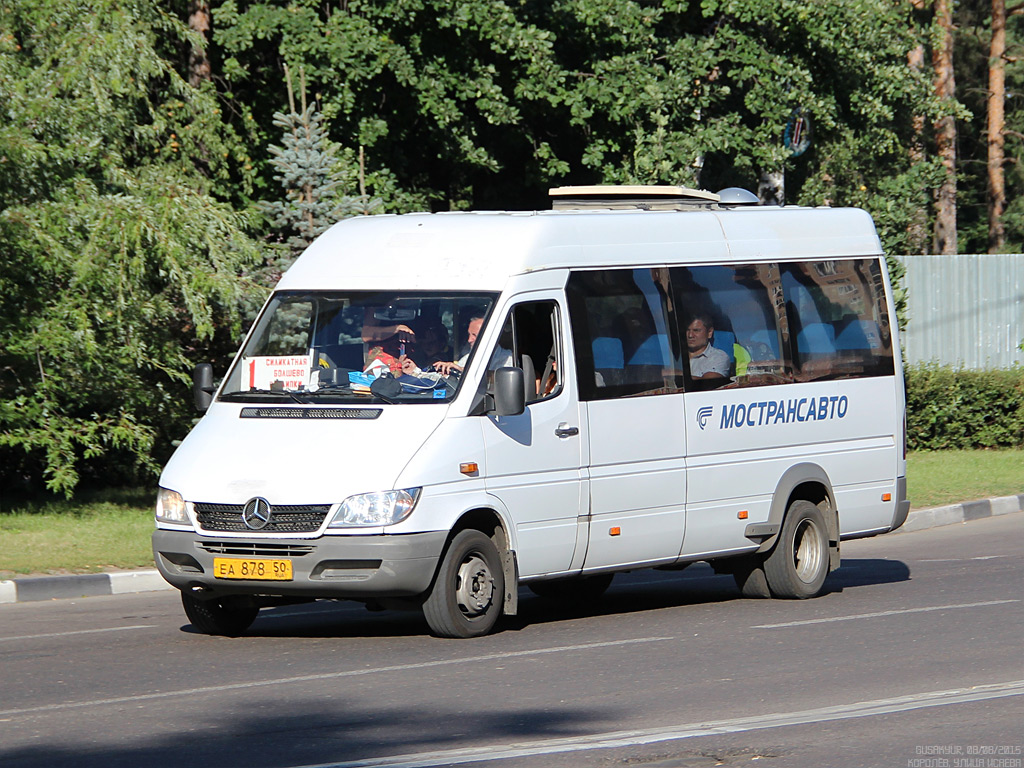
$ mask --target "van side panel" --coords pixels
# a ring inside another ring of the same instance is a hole
[[[675,559],[681,550],[685,523],[686,470],[682,394],[667,396],[643,397],[596,401],[589,403],[591,503],[590,538],[584,569]]]
[[[779,478],[794,464],[805,462],[822,467],[832,486],[843,536],[888,528],[894,512],[893,502],[883,502],[883,494],[896,494],[897,451],[895,437],[897,397],[893,376],[686,394],[688,426],[687,449],[690,469],[688,493],[688,525],[685,553],[732,550],[752,543],[742,535],[747,523],[767,522],[772,495]],[[749,513],[745,522],[736,516],[745,509]]]

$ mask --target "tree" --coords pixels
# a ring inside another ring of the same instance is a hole
[[[992,0],[958,0],[954,15],[954,65],[956,72],[957,100],[963,104],[963,112],[957,115],[957,232],[961,250],[965,252],[1010,251],[1024,248],[1024,180],[1020,164],[1024,157],[1024,147],[1019,127],[1024,119],[1019,97],[1024,81],[1021,53],[1024,40],[1024,8],[1019,3],[1008,8]]]
[[[1007,42],[1007,17],[1024,13],[1024,5],[1019,4],[1008,10],[1005,0],[991,0],[991,35],[989,51],[987,129],[988,209],[988,249],[991,254],[1003,251],[1006,245],[1006,234],[1003,218],[1006,207],[1005,166],[1005,121]]]
[[[752,189],[763,175],[785,173],[787,200],[862,204],[883,213],[885,237],[899,244],[906,241],[907,211],[915,207],[935,172],[930,158],[907,159],[914,114],[937,116],[939,110],[924,73],[906,67],[908,52],[921,41],[905,7],[883,0],[811,4],[794,0],[726,0],[639,2],[632,0],[466,0],[457,4],[432,0],[351,0],[339,6],[304,0],[227,0],[214,9],[214,40],[235,97],[258,112],[257,95],[281,89],[281,62],[304,61],[336,142],[367,147],[370,159],[368,183],[390,210],[422,209],[546,207],[545,187],[560,183],[657,182],[716,188],[738,184]],[[798,157],[782,144],[786,123],[798,109],[815,125],[815,143]],[[271,128],[270,113],[264,108],[257,122]]]
[[[210,89],[191,89],[160,51],[169,40],[186,47],[195,42],[185,26],[145,0],[126,5],[110,0],[7,0],[0,7],[0,106],[6,116],[0,139],[0,480],[6,486],[46,487],[69,494],[83,477],[120,482],[141,471],[149,479],[187,428],[186,388],[190,364],[209,355],[238,325],[237,306],[248,285],[239,275],[263,256],[248,232],[250,218],[212,195],[213,184],[236,178],[230,162],[243,153],[235,136],[224,127]]]
[[[936,138],[937,153],[942,163],[944,173],[941,183],[936,191],[936,217],[933,244],[934,253],[953,254],[958,253],[957,224],[957,168],[956,145],[957,137],[955,115],[948,113],[940,116],[935,122],[934,127]],[[951,101],[955,98],[955,81],[953,57],[953,0],[935,0],[934,6],[936,31],[932,56],[936,93],[940,99]]]
[[[198,87],[201,83],[211,80],[212,76],[211,64],[206,51],[209,44],[209,37],[212,21],[209,3],[205,0],[190,0],[188,21],[189,27],[199,38],[191,47],[189,58],[189,84],[193,87]]]
[[[274,124],[282,129],[282,146],[270,146],[271,164],[278,172],[277,179],[286,193],[283,201],[263,202],[260,207],[271,219],[273,224],[284,239],[282,254],[273,266],[268,282],[272,285],[303,250],[320,234],[339,220],[358,213],[369,213],[379,207],[380,200],[357,199],[339,195],[339,188],[345,181],[336,166],[336,146],[331,144],[322,125],[322,116],[313,103],[308,105],[304,70],[300,70],[301,111],[296,106],[290,70],[285,64],[289,113],[274,113]]]
[[[702,179],[736,179],[745,186],[762,174],[785,170],[786,200],[809,205],[854,205],[868,209],[874,215],[884,247],[894,253],[906,252],[918,211],[930,208],[929,190],[937,183],[937,163],[923,151],[915,155],[906,150],[920,140],[917,116],[933,120],[945,107],[932,91],[927,71],[907,65],[913,51],[923,43],[912,5],[869,1],[840,3],[760,2],[704,2],[705,13],[713,10],[715,58],[719,74],[708,86],[717,102],[702,110],[702,117],[721,114],[721,126],[715,131],[724,148],[709,151]],[[783,145],[784,128],[795,113],[814,121],[813,142],[798,155]],[[732,176],[722,169],[727,164],[740,173]]]
[[[460,208],[472,201],[483,205],[500,199],[502,208],[528,184],[501,184],[500,169],[515,169],[520,180],[537,166],[532,156],[544,154],[545,135],[537,136],[530,131],[532,117],[557,91],[558,68],[551,65],[551,34],[521,20],[506,3],[487,0],[467,0],[456,4],[434,0],[411,0],[402,3],[364,0],[329,5],[312,0],[246,2],[228,0],[214,9],[214,40],[224,61],[223,70],[241,104],[254,105],[262,130],[274,131],[271,111],[255,107],[266,104],[265,93],[282,92],[283,62],[303,62],[310,81],[318,83],[318,101],[339,145],[365,147],[370,159],[366,184],[392,210]],[[345,166],[356,168],[346,155]]]
[[[909,254],[922,254],[927,252],[930,241],[928,234],[928,209],[924,206],[914,206],[907,229],[907,238],[905,252]],[[908,153],[911,166],[917,166],[925,162],[926,156],[925,116],[920,113],[912,115],[912,130]],[[925,36],[921,35],[908,54],[908,65],[915,74],[923,72],[925,67]],[[926,0],[910,0],[913,9],[912,18],[924,15],[926,8]]]

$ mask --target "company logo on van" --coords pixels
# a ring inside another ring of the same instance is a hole
[[[705,406],[698,409],[697,414],[697,422],[700,429],[704,430],[713,413],[713,406]]]
[[[849,397],[844,396],[824,396],[816,398],[793,398],[786,400],[776,400],[733,404],[723,407],[719,427],[723,429],[756,427],[812,421],[831,421],[845,418],[849,410]],[[712,420],[714,406],[704,406],[697,410],[696,417],[698,426],[703,431]]]
[[[793,398],[786,400],[740,403],[728,406],[723,409],[720,428],[753,427],[800,422],[844,419],[849,410],[849,398],[844,396],[824,396],[817,398]]]
[[[248,501],[245,505],[242,512],[242,518],[244,523],[249,529],[256,530],[260,530],[266,527],[270,522],[272,511],[270,503],[265,499],[261,497],[256,497]]]

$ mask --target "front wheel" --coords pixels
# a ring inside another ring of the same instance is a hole
[[[480,636],[490,632],[501,613],[504,599],[504,575],[497,547],[489,537],[477,530],[463,530],[453,538],[443,559],[432,587],[423,605],[423,613],[433,633],[439,637],[466,638]]]
[[[245,596],[231,596],[202,600],[188,593],[182,591],[181,596],[183,607],[187,617],[195,628],[206,634],[234,637],[243,634],[255,619],[259,611],[259,607],[253,598]]]
[[[776,545],[765,561],[764,570],[772,595],[776,597],[803,599],[816,596],[820,593],[829,569],[829,538],[827,525],[822,511],[816,505],[804,500],[797,500],[792,503],[787,511]]]

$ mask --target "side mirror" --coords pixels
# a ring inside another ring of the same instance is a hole
[[[196,410],[200,412],[205,412],[209,407],[212,402],[212,396],[216,388],[213,383],[213,376],[212,365],[206,363],[202,363],[195,366],[192,377],[193,379],[193,397]]]
[[[522,414],[525,409],[525,377],[522,368],[504,367],[497,369],[494,373],[494,412],[500,416],[512,416]]]

